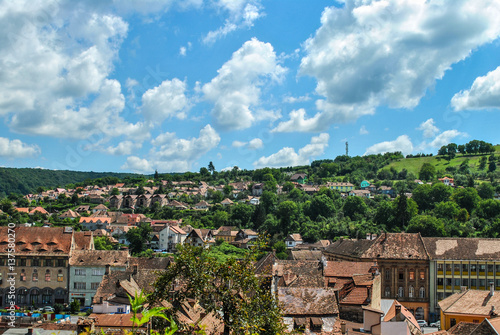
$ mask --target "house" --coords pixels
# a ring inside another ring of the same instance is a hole
[[[119,209],[122,208],[123,199],[123,195],[112,195],[109,200],[110,204],[110,207],[113,208]]]
[[[438,302],[448,296],[454,293],[459,293],[466,289],[489,290],[489,284],[493,281],[496,290],[500,290],[500,265],[498,261],[500,258],[500,239],[484,238],[445,238],[423,237],[422,239],[429,255],[430,261],[429,269],[430,273],[430,278],[435,278],[431,283],[429,292],[430,300],[430,312],[435,314],[435,318],[431,318],[431,321],[439,319],[439,309]]]
[[[185,243],[189,244],[193,246],[201,246],[208,247],[209,245],[210,244],[215,242],[212,232],[210,229],[193,229],[187,236],[185,242]]]
[[[225,198],[221,203],[221,205],[225,206],[229,206],[234,205],[234,202],[227,198]]]
[[[68,218],[73,219],[80,217],[80,215],[76,212],[70,209],[64,212],[59,215],[59,218],[62,219]]]
[[[367,189],[363,189],[361,190],[355,190],[349,191],[348,195],[351,196],[357,196],[366,198],[370,198],[371,196],[371,192]]]
[[[260,183],[257,183],[252,186],[252,195],[255,196],[259,197],[263,194],[264,188],[264,184]]]
[[[225,229],[221,229],[219,228],[214,236],[215,239],[221,239],[228,243],[231,243],[235,241],[237,237],[238,232],[237,230]]]
[[[421,236],[417,233],[383,233],[372,239],[371,233],[369,239],[341,239],[334,242],[322,252],[328,260],[342,261],[353,261],[372,262],[376,259],[381,275],[381,289],[382,297],[386,299],[396,299],[406,308],[415,315],[417,319],[429,319],[429,293],[430,289],[429,256]]]
[[[0,306],[5,306],[7,302],[7,295],[9,287],[15,287],[15,301],[18,306],[34,306],[39,307],[52,306],[56,303],[69,303],[68,289],[69,279],[68,272],[69,268],[68,264],[71,253],[74,250],[93,248],[93,238],[91,232],[81,232],[77,235],[71,227],[57,227],[53,228],[43,227],[21,227],[9,228],[4,226],[0,228],[0,273],[6,275],[12,272],[8,267],[15,266],[15,282],[1,281],[0,286],[1,291],[0,298]],[[9,235],[13,229],[16,237],[16,247],[14,253],[9,252]],[[15,258],[9,257],[12,254]]]
[[[251,243],[252,244],[258,237],[260,235],[256,232],[250,229],[240,229],[237,233],[235,239],[231,244],[232,244],[240,248],[242,248],[247,249]]]
[[[470,322],[478,324],[482,322],[485,319],[497,318],[498,314],[495,306],[500,306],[500,294],[495,291],[494,284],[491,284],[489,291],[467,289],[462,292],[455,293],[448,297],[438,302],[441,310],[441,328],[447,330],[461,322]]]
[[[129,257],[128,261],[129,265],[125,271],[111,271],[103,276],[92,302],[93,312],[98,314],[121,313],[130,313],[130,302],[128,296],[134,296],[142,291],[146,294],[151,293],[154,289],[153,284],[163,269],[170,265],[171,259],[167,257],[143,258]]]
[[[447,186],[455,187],[454,183],[454,179],[452,178],[446,177],[442,177],[444,178],[439,178],[438,180]]]
[[[183,244],[187,237],[187,233],[184,231],[177,225],[171,224],[173,225],[167,225],[159,234],[159,249],[165,250],[169,252],[175,252],[177,244]]]
[[[383,195],[387,195],[392,198],[396,196],[396,193],[391,187],[382,185],[377,190],[378,193]]]
[[[195,209],[200,210],[209,210],[207,209],[211,206],[210,205],[207,201],[203,200],[194,205]]]
[[[151,198],[150,206],[152,207],[157,203],[159,207],[161,207],[165,206],[168,202],[167,196],[164,194],[154,194]]]
[[[249,201],[249,204],[254,205],[259,205],[260,203],[260,199],[256,197],[252,197]]]
[[[360,184],[360,188],[362,189],[366,189],[367,188],[371,185],[367,180],[363,180]]]
[[[111,218],[109,217],[80,217],[79,222],[82,226],[84,229],[92,231],[98,229],[108,229],[109,226],[111,222]]]
[[[101,204],[99,204],[99,205],[93,208],[92,211],[93,214],[99,213],[101,215],[105,215],[105,213],[109,210],[105,205]]]
[[[422,333],[415,317],[410,311],[403,306],[396,300],[389,300],[390,306],[388,309],[384,308],[380,309],[368,307],[363,307],[363,328],[364,332],[368,331],[373,335],[396,334],[421,335]]]
[[[285,240],[285,241],[287,248],[294,248],[298,245],[304,243],[300,234],[296,233],[297,234],[290,234]]]
[[[86,213],[90,211],[90,205],[81,205],[79,206],[75,209],[75,213],[76,212],[80,214]]]
[[[303,184],[307,183],[307,175],[304,173],[297,173],[290,177],[290,181],[295,182],[297,182],[299,184]]]
[[[289,260],[314,260],[319,261],[321,260],[323,255],[321,250],[291,250],[288,257]]]
[[[81,306],[91,306],[92,302],[92,298],[95,294],[105,273],[116,270],[125,271],[128,263],[128,259],[129,255],[128,251],[108,250],[76,250],[72,252],[69,261],[69,292],[70,300],[78,300]]]
[[[336,190],[343,193],[348,192],[354,189],[354,185],[348,182],[328,182],[326,186],[331,189],[334,190]]]
[[[284,323],[288,332],[297,331],[304,331],[314,333],[329,332],[333,332],[333,326],[338,316],[338,307],[334,289],[329,288],[309,287],[283,287],[278,289],[278,299],[282,307]]]
[[[152,195],[150,194],[142,194],[137,197],[136,204],[137,207],[150,207],[152,198]]]

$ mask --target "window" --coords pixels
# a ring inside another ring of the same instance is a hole
[[[398,276],[399,280],[404,280],[404,274],[403,270],[400,270]]]
[[[496,272],[500,272],[500,264],[496,264],[495,266],[496,268]]]
[[[398,296],[399,298],[404,297],[404,288],[400,286],[398,289]]]
[[[451,268],[452,264],[445,264],[445,267],[447,274],[451,273]]]
[[[462,273],[466,274],[467,272],[468,274],[469,268],[469,264],[462,264]]]
[[[454,268],[454,273],[456,274],[460,274],[460,268],[461,268],[460,264],[455,263],[453,266]]]
[[[45,280],[46,282],[50,282],[51,280],[51,274],[50,270],[47,269],[45,275]]]
[[[47,305],[48,305],[52,304],[52,290],[50,289],[44,289],[42,292],[42,304]]]
[[[32,281],[38,281],[38,274],[37,269],[34,269],[32,275]]]
[[[487,267],[488,273],[491,274],[493,273],[494,269],[494,265],[492,264],[488,264]]]
[[[27,289],[20,289],[18,292],[18,304],[26,304],[27,302]]]
[[[444,279],[442,278],[437,278],[437,285],[439,286],[443,286],[444,284]]]
[[[422,287],[420,287],[419,292],[419,298],[425,298],[425,289],[422,285]]]
[[[479,264],[479,270],[480,274],[484,275],[484,273],[486,269],[486,264]]]
[[[455,278],[454,280],[454,284],[455,286],[459,286],[461,285],[461,281],[460,278]]]
[[[52,259],[45,259],[44,262],[46,267],[51,267],[53,266],[53,262]]]
[[[467,287],[469,286],[469,279],[467,278],[463,278],[462,281],[462,286]]]
[[[92,283],[91,284],[91,289],[93,290],[97,290],[100,284],[99,282],[94,282]]]
[[[391,272],[392,271],[388,268],[386,268],[385,271],[385,278],[386,280],[390,280]]]
[[[40,291],[37,289],[33,289],[35,290],[32,290],[30,295],[30,299],[33,304],[38,304],[40,301]]]
[[[476,289],[477,287],[477,279],[472,279],[470,280],[471,284],[471,288]]]
[[[92,275],[95,276],[103,276],[104,274],[104,269],[93,269],[92,271]]]
[[[26,281],[26,274],[24,269],[22,269],[21,272],[20,277],[20,281]]]
[[[26,266],[26,259],[24,258],[20,258],[18,264],[18,266]]]
[[[443,263],[438,263],[437,266],[437,270],[441,272],[443,271]]]
[[[484,289],[486,285],[486,280],[484,279],[479,279],[479,286]]]
[[[455,318],[451,318],[450,321],[450,327],[452,327],[456,325],[456,319]]]
[[[31,266],[36,267],[40,266],[40,260],[38,259],[31,259]]]
[[[474,275],[477,270],[477,264],[470,264],[470,271],[474,273]]]
[[[57,279],[58,282],[62,282],[64,281],[64,277],[61,269],[60,271],[59,269]]]
[[[86,273],[86,270],[84,269],[75,269],[75,275],[83,275],[83,277]]]
[[[84,282],[75,282],[74,285],[74,289],[78,289],[85,290],[86,288],[86,283]]]
[[[117,308],[117,312],[120,313],[124,313],[124,308]]]
[[[415,297],[414,296],[414,287],[412,286],[410,286],[409,289],[408,297],[411,298]]]
[[[391,294],[390,289],[391,288],[387,287],[385,289],[385,297],[390,297]]]
[[[415,280],[415,274],[414,270],[410,270],[409,275],[409,280],[411,280],[411,281]]]
[[[66,265],[66,261],[63,259],[57,259],[57,267],[65,267]]]
[[[424,270],[420,270],[420,280],[425,280],[425,271]]]

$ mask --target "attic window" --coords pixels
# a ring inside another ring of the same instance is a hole
[[[100,256],[96,259],[101,260],[102,258]]]

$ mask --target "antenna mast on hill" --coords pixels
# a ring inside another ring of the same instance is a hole
[[[348,142],[346,141],[345,145],[346,143],[346,156],[350,156],[348,154]]]

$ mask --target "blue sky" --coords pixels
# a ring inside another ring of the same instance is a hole
[[[463,143],[477,139],[499,144],[498,127],[500,123],[500,1],[347,0],[343,1],[253,0],[201,0],[29,1],[0,1],[0,118],[0,166],[141,173],[198,171],[212,161],[217,170],[238,166],[242,169],[301,165],[343,154],[348,140],[350,156],[391,151],[435,153],[439,147],[450,142]]]

